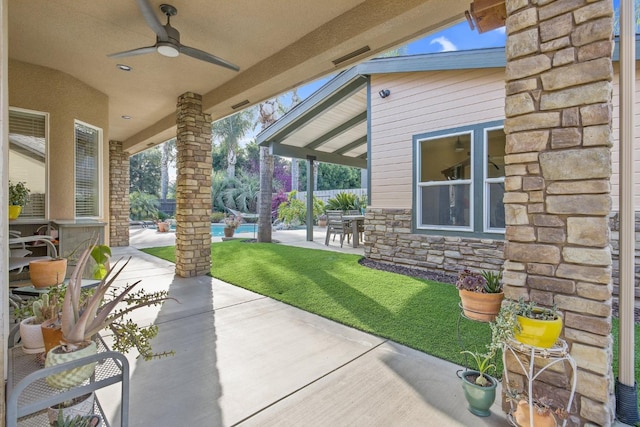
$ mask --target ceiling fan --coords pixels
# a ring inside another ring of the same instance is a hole
[[[177,10],[174,6],[167,4],[161,4],[160,9],[167,18],[167,23],[163,26],[155,14],[152,7],[147,0],[137,0],[138,6],[148,26],[153,30],[156,35],[156,44],[152,46],[143,47],[107,55],[109,57],[116,58],[139,55],[156,52],[168,57],[176,57],[181,53],[194,58],[200,60],[224,67],[235,71],[239,71],[239,67],[223,59],[211,54],[198,49],[180,44],[180,35],[179,31],[170,25],[170,17],[177,15]]]

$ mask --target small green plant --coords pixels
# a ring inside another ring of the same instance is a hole
[[[484,270],[480,272],[482,276],[486,282],[484,287],[485,293],[498,293],[502,292],[502,285],[501,281],[502,277],[502,272],[500,271],[496,273],[492,271]]]
[[[364,204],[356,194],[344,192],[340,192],[333,197],[328,200],[326,206],[326,210],[340,210],[344,211],[351,210],[359,210]]]
[[[521,326],[516,317],[521,316],[541,320],[556,320],[559,316],[559,312],[555,306],[550,308],[538,307],[536,303],[532,301],[526,302],[522,298],[517,301],[509,300],[504,303],[501,308],[499,313],[494,322],[491,322],[490,326],[492,334],[492,340],[491,345],[499,349],[506,341],[512,340],[516,332],[521,332]]]
[[[465,350],[460,353],[463,354],[469,354],[473,358],[476,363],[479,374],[475,381],[476,384],[482,386],[487,386],[491,382],[486,374],[489,369],[494,369],[496,368],[495,364],[491,363],[491,359],[493,359],[495,355],[495,351],[491,350],[487,353],[474,352],[467,350]]]
[[[9,181],[9,205],[14,206],[20,206],[24,207],[27,203],[29,199],[30,189],[27,187],[25,182],[18,182],[14,184],[12,181]]]
[[[278,219],[288,225],[296,226],[305,222],[306,212],[306,205],[304,201],[296,198],[297,191],[293,191],[288,194],[286,202],[281,203],[278,207]]]
[[[61,308],[61,299],[59,289],[56,287],[49,292],[40,296],[31,302],[31,304],[26,304],[21,307],[14,310],[14,317],[18,320],[23,320],[30,317],[35,317],[31,324],[40,324],[47,320],[52,319],[57,317]]]
[[[211,221],[211,223],[218,223],[222,222],[225,217],[225,214],[222,212],[214,211],[216,212],[212,212],[210,217]]]
[[[93,270],[93,278],[99,280],[105,277],[108,273],[108,262],[111,255],[111,250],[109,246],[105,245],[95,245],[91,251],[91,256],[94,260],[96,264]]]
[[[67,416],[65,417],[62,410],[58,410],[58,419],[51,425],[54,427],[93,427],[97,426],[100,422],[100,417],[96,415],[83,415]]]
[[[498,293],[502,292],[502,285],[501,280],[502,276],[501,272],[496,273],[487,270],[483,270],[479,273],[465,269],[458,274],[458,278],[456,282],[456,288],[478,293]]]

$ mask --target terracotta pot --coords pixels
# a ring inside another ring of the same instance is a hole
[[[67,266],[67,259],[61,258],[62,259],[42,260],[37,260],[29,262],[29,272],[31,283],[37,288],[42,288],[62,284],[66,276]]]
[[[515,339],[521,343],[535,347],[548,348],[552,347],[558,339],[562,330],[563,322],[561,316],[554,320],[547,320],[533,319],[521,316],[516,316],[521,329],[520,332],[514,332]]]
[[[40,325],[43,338],[44,346],[44,350],[46,354],[53,348],[61,344],[62,336],[61,326],[57,323],[55,319],[51,319],[44,322]]]
[[[234,228],[229,227],[225,227],[224,230],[224,236],[228,238],[233,237],[235,230]]]
[[[93,362],[78,367],[67,370],[57,374],[49,375],[45,380],[49,386],[60,389],[66,389],[75,387],[81,384],[91,376],[94,372],[97,362]],[[91,340],[86,346],[78,350],[70,352],[63,351],[62,346],[55,347],[48,352],[45,361],[45,367],[55,366],[67,362],[80,359],[97,353],[97,344]]]
[[[12,220],[17,219],[19,216],[22,210],[22,206],[9,205],[9,219]]]
[[[22,340],[22,349],[25,354],[35,354],[44,352],[45,350],[41,323],[33,323],[36,317],[30,317],[20,321],[20,336]]]
[[[540,413],[536,410],[533,411],[533,424],[530,423],[530,407],[528,402],[524,400],[520,400],[517,405],[517,407],[513,414],[514,419],[519,427],[555,427],[558,425],[555,417],[551,412]]]
[[[157,225],[157,231],[160,232],[168,232],[170,228],[170,224],[165,222],[158,222]]]
[[[326,227],[327,225],[327,221],[325,218],[324,220],[320,219],[318,221],[318,226],[321,227]]]
[[[479,293],[460,289],[459,294],[462,304],[464,315],[468,318],[484,322],[491,322],[495,319],[501,307],[501,303],[504,297],[504,293]]]
[[[86,416],[94,413],[95,394],[92,392],[90,393],[79,397],[73,400],[73,404],[63,407],[58,407],[62,405],[57,405],[54,407],[48,407],[47,412],[49,421],[52,426],[54,422],[58,420],[58,413],[62,410],[63,419],[72,418],[79,416]]]

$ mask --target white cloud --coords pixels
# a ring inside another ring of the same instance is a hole
[[[444,36],[440,36],[430,41],[430,44],[438,44],[441,46],[441,50],[442,52],[447,51],[457,51],[458,49],[452,42],[445,37]]]

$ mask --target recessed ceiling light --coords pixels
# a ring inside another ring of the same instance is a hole
[[[133,68],[129,66],[124,64],[117,64],[116,67],[121,70],[124,71],[131,71],[132,69]]]
[[[122,115],[121,118],[127,120],[133,119],[132,118],[132,117],[127,115]]]

